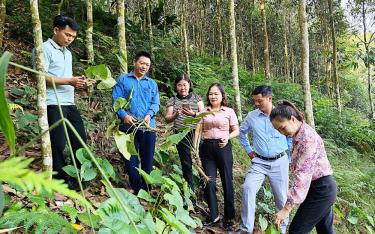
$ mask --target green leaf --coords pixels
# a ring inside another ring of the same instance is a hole
[[[131,132],[131,134],[125,134],[124,132],[118,131],[117,131],[114,136],[117,147],[125,159],[129,160],[132,155],[137,155],[137,152],[134,145],[134,136]]]
[[[81,213],[77,215],[78,220],[79,220],[86,225],[90,227],[97,228],[99,228],[100,216],[90,213],[91,218],[92,222],[92,224],[91,225],[90,218],[88,212],[84,212],[86,213]]]
[[[265,233],[266,234],[280,234],[280,231],[276,228],[274,224],[270,224],[267,229]]]
[[[72,165],[66,165],[68,166],[64,166],[63,169],[68,175],[72,177],[77,178],[76,170],[74,166]],[[79,168],[78,171],[79,173]]]
[[[205,112],[201,113],[195,117],[188,117],[183,120],[183,123],[187,124],[191,124],[198,123],[202,118],[206,116],[215,113],[212,111],[210,112]]]
[[[76,156],[80,163],[82,164],[86,162],[91,162],[91,160],[90,156],[86,150],[87,149],[81,148],[76,151]]]
[[[175,228],[181,233],[186,234],[190,234],[191,232],[187,229],[185,225],[178,220],[170,211],[164,208],[158,211],[160,212],[164,220],[170,225]]]
[[[111,89],[112,87],[116,85],[116,80],[112,78],[107,78],[107,79],[100,82],[97,86],[98,89],[103,90]]]
[[[77,213],[78,215],[77,209],[74,208],[68,205],[64,205],[60,207],[60,210],[66,212],[69,216],[72,222],[73,222],[74,224],[77,217]]]
[[[142,199],[146,201],[151,203],[155,203],[156,201],[157,200],[153,198],[149,193],[142,189],[141,189],[138,193],[137,197]]]
[[[374,227],[375,227],[374,220],[372,216],[368,215],[366,215],[366,217],[370,224]]]
[[[92,79],[99,80],[101,81],[97,86],[98,89],[109,89],[113,87],[116,83],[116,81],[112,78],[111,73],[108,67],[107,68],[104,64],[100,64],[100,65],[88,67],[85,71],[86,76]]]
[[[6,141],[9,146],[11,155],[14,155],[16,150],[15,148],[16,144],[16,138],[14,125],[11,119],[11,118],[7,102],[6,103],[5,90],[5,82],[7,75],[7,71],[8,65],[11,55],[9,52],[6,52],[1,56],[0,61],[0,129],[3,133],[5,137]]]
[[[181,209],[177,209],[176,214],[176,218],[183,223],[191,227],[192,228],[197,228],[198,226],[194,219],[193,220],[191,216],[190,218],[189,212],[183,209],[183,208]]]
[[[91,162],[86,162],[82,164],[81,169],[81,176],[84,182],[85,181],[89,181],[93,179],[97,176],[97,171],[93,166]]]
[[[190,128],[185,128],[184,130],[178,133],[174,134],[168,136],[165,142],[160,147],[161,150],[168,150],[172,147],[179,143],[192,129]]]
[[[259,224],[262,231],[265,231],[266,230],[268,225],[268,222],[260,213],[259,218]]]
[[[356,225],[358,222],[358,216],[349,216],[347,219],[351,224]]]
[[[163,221],[156,217],[156,222],[155,220],[156,226],[156,232],[158,233],[162,233],[164,230],[166,225]]]
[[[152,171],[150,174],[147,173],[140,168],[137,168],[137,169],[147,184],[152,185],[161,185],[163,182],[164,177],[161,175],[161,171],[157,169]]]
[[[129,101],[127,99],[123,98],[119,97],[121,98],[117,98],[114,103],[113,106],[114,111],[116,112],[120,109],[126,109],[126,108],[129,103]]]

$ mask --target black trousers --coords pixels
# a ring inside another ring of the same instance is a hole
[[[308,192],[307,196],[305,200],[299,207],[297,211],[289,228],[289,234],[307,234],[315,227],[318,234],[331,234],[335,233],[333,226],[333,213],[332,206],[336,198],[337,194],[337,187],[335,182],[332,176],[325,176],[311,182],[310,188]]]
[[[53,162],[53,171],[56,171],[58,173],[54,177],[58,179],[70,180],[71,179],[62,169],[66,164],[65,158],[63,154],[67,141],[63,125],[60,124],[50,132],[51,146],[52,150]],[[68,119],[72,124],[82,139],[86,142],[86,133],[85,133],[83,121],[77,108],[75,105],[71,105],[67,106],[61,106],[64,117]],[[47,108],[48,122],[50,126],[61,119],[61,116],[57,105],[48,105]],[[78,139],[70,129],[71,128],[67,127],[68,131],[69,138],[73,149],[74,154],[78,149],[83,147],[80,143]],[[76,160],[77,166],[81,166],[78,160]]]
[[[192,190],[194,190],[193,183],[192,162],[191,153],[191,149],[193,146],[194,129],[193,131],[189,132],[176,146],[180,160],[184,179],[185,179]]]
[[[219,140],[214,139],[212,140],[204,140],[202,145],[200,147],[200,156],[204,170],[206,175],[210,177],[209,181],[205,187],[204,191],[206,200],[208,204],[210,211],[210,217],[212,221],[219,215],[217,199],[216,192],[216,186],[217,168],[219,171],[224,192],[224,220],[230,221],[235,217],[234,200],[233,177],[233,162],[232,147],[230,142],[223,148],[219,148]]]

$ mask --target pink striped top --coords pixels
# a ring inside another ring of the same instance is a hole
[[[293,174],[293,182],[291,187],[288,192],[287,203],[288,205],[299,204],[305,200],[309,190],[311,182],[325,176],[330,175],[333,173],[325,150],[323,140],[314,129],[304,122],[303,122],[299,131],[293,139],[292,152],[292,160],[290,166],[290,170]]]

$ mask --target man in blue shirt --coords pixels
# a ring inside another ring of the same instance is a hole
[[[149,53],[145,52],[138,52],[135,56],[133,61],[134,69],[131,73],[121,75],[118,79],[112,93],[113,102],[115,102],[117,98],[128,98],[131,93],[130,106],[128,110],[120,109],[117,113],[122,122],[120,130],[127,133],[131,132],[136,126],[135,121],[143,121],[148,124],[152,128],[156,128],[156,115],[159,110],[160,101],[156,82],[146,75],[149,70],[151,63],[151,57]],[[135,132],[134,143],[139,156],[133,154],[129,160],[126,160],[126,167],[129,175],[130,185],[136,195],[141,188],[146,188],[144,183],[139,173],[136,168],[139,167],[139,163],[141,162],[141,169],[148,173],[152,171],[154,153],[155,151],[156,133],[147,129],[141,128]]]
[[[289,147],[289,143],[286,137],[274,129],[270,121],[269,116],[273,108],[272,99],[272,90],[271,86],[262,85],[255,88],[252,94],[252,98],[257,108],[249,113],[240,126],[240,141],[251,159],[252,163],[244,182],[243,189],[242,207],[241,216],[242,221],[240,229],[242,233],[253,233],[256,203],[256,195],[260,188],[266,176],[268,177],[270,182],[275,201],[276,211],[281,210],[286,202],[288,186],[288,172],[289,160],[286,152]],[[248,134],[251,130],[253,138],[253,148],[249,145]],[[288,220],[286,219],[281,226],[281,232],[285,233]]]
[[[82,139],[86,142],[86,135],[83,122],[79,112],[74,102],[74,96],[75,88],[81,88],[86,84],[84,76],[73,76],[72,65],[72,54],[67,48],[74,40],[79,30],[78,24],[72,19],[68,17],[59,15],[54,18],[53,27],[53,36],[43,43],[44,63],[45,72],[49,74],[46,77],[47,88],[46,93],[48,122],[50,126],[61,119],[60,113],[58,108],[58,104],[61,106],[64,117],[70,121],[79,134]],[[62,124],[50,131],[51,146],[53,159],[53,170],[57,172],[56,178],[63,179],[69,184],[69,188],[74,189],[79,189],[76,179],[68,176],[62,169],[66,164],[63,153],[67,142],[64,129]],[[74,152],[83,146],[68,127],[69,138]],[[35,68],[35,50],[33,50],[33,63]],[[56,86],[56,95],[52,85],[53,81]],[[76,160],[77,164],[80,161]]]

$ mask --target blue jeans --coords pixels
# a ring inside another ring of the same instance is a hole
[[[134,191],[136,195],[141,188],[147,189],[146,185],[144,181],[136,168],[139,168],[139,164],[141,163],[141,169],[149,174],[152,171],[153,161],[155,151],[156,133],[151,131],[146,131],[138,130],[135,134],[134,138],[134,142],[138,155],[132,155],[130,159],[125,161],[126,169],[128,173],[131,187]],[[121,132],[124,130],[120,128]]]

